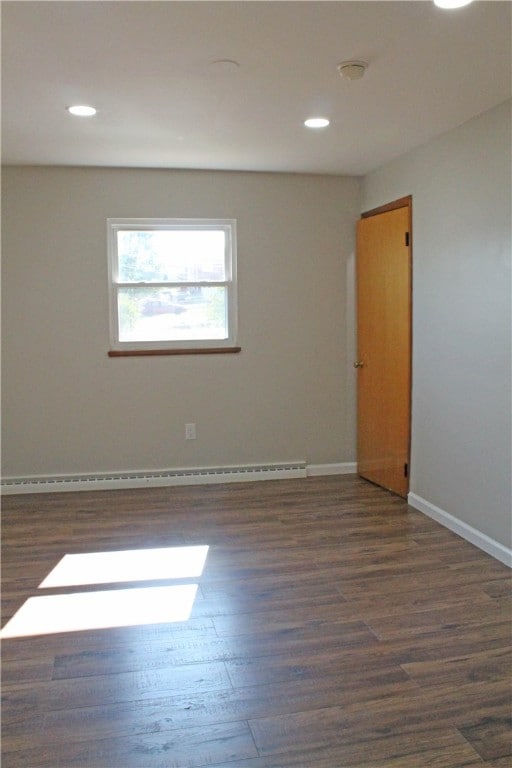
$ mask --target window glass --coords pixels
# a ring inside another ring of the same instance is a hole
[[[120,282],[157,282],[224,281],[226,276],[225,265],[226,236],[224,231],[166,230],[162,231],[117,231],[118,275]]]
[[[121,288],[118,293],[119,335],[121,341],[150,341],[214,339],[227,339],[227,304],[226,287],[217,287],[193,286],[181,288]]]

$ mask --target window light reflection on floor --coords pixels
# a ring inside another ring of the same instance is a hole
[[[187,621],[190,617],[198,585],[194,584],[124,589],[56,595],[46,595],[29,598],[0,632],[0,639],[97,629]]]
[[[28,599],[0,632],[0,639],[96,629],[189,621],[198,587],[196,583],[149,587],[125,588],[67,594],[42,595]],[[39,589],[158,580],[198,579],[202,575],[209,547],[202,545],[89,553],[65,555],[40,585]]]
[[[43,588],[142,581],[168,579],[199,578],[203,571],[209,547],[201,545],[104,552],[79,554],[67,554],[62,559],[38,587]]]

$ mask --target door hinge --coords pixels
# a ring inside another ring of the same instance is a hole
[[[405,245],[408,246],[409,246],[410,242],[410,234],[411,233],[407,232],[405,234]]]
[[[405,463],[404,466],[404,477],[407,478],[408,478],[408,474],[409,470],[408,463]]]

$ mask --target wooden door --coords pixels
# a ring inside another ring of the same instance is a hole
[[[411,365],[411,255],[410,198],[406,198],[364,215],[358,223],[357,238],[357,359],[354,364],[357,369],[358,380],[357,385],[358,472],[361,476],[402,496],[406,496],[408,492],[410,437]]]

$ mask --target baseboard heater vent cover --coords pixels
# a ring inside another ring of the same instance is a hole
[[[91,490],[104,490],[128,488],[224,483],[274,479],[306,478],[307,474],[306,463],[302,461],[274,464],[250,465],[145,471],[100,473],[90,475],[32,476],[20,478],[3,478],[1,486],[2,494],[17,494]]]

